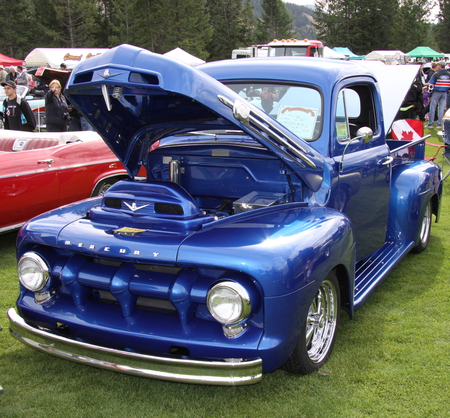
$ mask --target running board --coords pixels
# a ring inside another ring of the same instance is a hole
[[[355,277],[354,302],[354,310],[359,309],[368,297],[375,289],[389,274],[393,269],[408,253],[414,245],[413,241],[406,243],[400,243],[388,242],[379,250],[366,259],[357,263]]]

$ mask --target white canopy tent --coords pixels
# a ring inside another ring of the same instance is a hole
[[[60,63],[65,63],[68,70],[72,69],[79,63],[94,56],[100,55],[108,50],[107,48],[34,48],[25,58],[25,60],[27,67],[41,67],[60,68]]]
[[[184,62],[184,63],[194,67],[195,66],[205,63],[205,61],[190,54],[182,49],[178,47],[174,49],[163,54],[164,56]]]
[[[323,50],[323,56],[324,58],[337,59],[346,60],[347,58],[345,55],[338,52],[326,46],[325,46]]]
[[[406,63],[406,54],[399,50],[377,50],[371,52],[365,56],[364,60],[378,60],[383,61],[387,63],[393,63],[402,64]]]

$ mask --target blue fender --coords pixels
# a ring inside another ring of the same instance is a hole
[[[297,204],[288,204],[277,208],[254,211],[238,220],[233,216],[233,222],[224,222],[190,236],[180,247],[178,261],[180,265],[204,266],[204,268],[225,267],[250,276],[258,285],[263,295],[263,312],[264,332],[258,347],[258,355],[263,359],[264,371],[274,370],[282,365],[293,351],[298,341],[311,302],[323,280],[336,266],[342,266],[347,273],[345,288],[353,296],[355,252],[352,226],[347,216],[333,209],[321,207],[302,207]]]
[[[434,196],[437,196],[437,202],[433,210],[436,215],[438,214],[440,198],[442,192],[441,173],[441,169],[437,164],[427,161],[419,160],[408,166],[401,166],[393,170],[390,202],[389,211],[389,218],[387,238],[393,240],[418,243],[422,220],[427,206]]]
[[[61,230],[69,224],[86,216],[90,209],[101,202],[102,197],[94,197],[75,202],[71,204],[65,205],[42,214],[33,218],[22,226],[18,234],[17,241],[17,252],[18,258],[27,251],[29,246],[33,246],[37,244],[48,245],[53,247],[57,245],[57,240]]]
[[[277,296],[292,292],[316,280],[322,279],[337,265],[344,264],[347,269],[352,270],[354,243],[352,227],[347,216],[333,209],[321,207],[306,207],[302,204],[293,203],[254,211],[217,222],[188,237],[180,247],[177,261],[180,266],[220,267],[237,271],[248,275],[257,281],[263,290],[265,297]]]

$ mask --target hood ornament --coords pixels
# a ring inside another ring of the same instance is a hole
[[[123,74],[123,72],[116,73],[112,74],[110,73],[109,69],[105,69],[103,73],[97,73],[97,74],[105,79],[112,78],[110,77],[115,77],[115,76]]]
[[[123,203],[130,209],[130,210],[134,212],[138,210],[142,209],[149,206],[149,204],[143,205],[138,207],[134,201],[131,205],[126,202]]]

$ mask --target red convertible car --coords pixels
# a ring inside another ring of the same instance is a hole
[[[82,199],[103,194],[106,189],[117,181],[128,177],[127,171],[97,133],[91,131],[58,133],[37,132],[33,133],[8,130],[0,130],[0,233],[7,232],[18,228],[29,219],[51,209]]]

